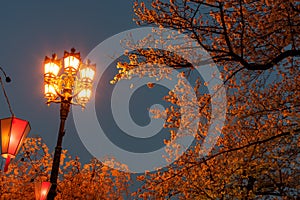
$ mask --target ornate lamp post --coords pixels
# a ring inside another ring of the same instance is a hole
[[[54,199],[56,195],[57,181],[59,170],[59,166],[61,154],[63,137],[65,133],[64,129],[66,120],[70,109],[71,104],[79,105],[84,108],[87,102],[90,100],[92,88],[92,85],[95,73],[96,65],[94,64],[92,65],[89,60],[85,63],[82,63],[80,53],[76,53],[73,47],[70,52],[65,51],[62,59],[57,59],[56,54],[52,54],[52,59],[46,56],[44,62],[44,80],[45,92],[44,94],[47,99],[47,104],[54,103],[60,103],[60,125],[58,135],[57,143],[55,150],[53,162],[50,179],[51,184],[51,188],[48,195],[48,199]],[[57,74],[62,71],[61,75]]]

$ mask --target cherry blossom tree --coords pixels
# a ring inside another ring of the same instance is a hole
[[[68,155],[67,150],[62,150],[61,165],[59,172],[58,193],[55,199],[125,199],[128,193],[128,187],[130,180],[130,174],[117,170],[118,168],[126,172],[126,167],[111,159],[106,166],[96,159],[92,159],[90,163],[82,165],[78,157],[74,159]],[[27,138],[23,145],[19,155],[14,159],[9,167],[9,171],[5,173],[1,171],[0,195],[2,199],[35,199],[35,182],[42,181],[49,181],[53,155],[49,153],[49,150],[45,143],[43,143],[41,138]],[[106,167],[108,166],[114,166],[114,168]]]
[[[218,65],[227,95],[226,121],[221,131],[221,136],[212,151],[206,157],[198,157],[201,150],[201,145],[207,133],[211,116],[211,95],[201,93],[200,88],[206,85],[200,78],[193,84],[197,99],[189,99],[199,106],[199,112],[196,117],[207,119],[200,123],[196,131],[196,144],[187,151],[176,161],[167,167],[152,173],[146,173],[137,179],[145,184],[132,195],[146,199],[163,199],[168,198],[191,199],[296,199],[300,197],[300,123],[300,105],[299,101],[300,93],[299,49],[300,43],[300,3],[293,0],[227,0],[223,1],[209,0],[156,0],[151,2],[135,1],[134,5],[135,21],[140,25],[153,25],[163,28],[170,28],[186,35],[196,41],[197,45],[209,53],[211,60],[200,60],[204,63],[212,61]],[[122,79],[129,79],[136,75],[140,77],[150,75],[160,79],[168,77],[172,70],[179,70],[182,78],[188,79],[197,66],[193,66],[188,60],[172,52],[177,47],[161,50],[158,45],[157,48],[147,48],[146,44],[149,38],[136,42],[126,41],[125,46],[129,47],[125,53],[131,61],[118,63],[119,72],[112,81],[112,84]],[[179,109],[182,96],[172,90],[164,99],[174,105],[164,111],[152,110],[156,117],[166,117],[165,128],[176,128],[183,126],[188,129],[188,122],[182,119]],[[171,143],[177,132],[171,129],[171,139],[164,142],[168,147]],[[173,145],[168,152],[170,157],[175,155],[177,146]],[[186,85],[179,80],[177,86],[185,91]],[[193,51],[193,57],[202,59],[200,55]],[[164,45],[165,41],[158,40],[154,42]],[[156,66],[169,66],[168,71],[163,67]],[[177,39],[171,35],[168,39]],[[156,86],[149,84],[151,89]]]

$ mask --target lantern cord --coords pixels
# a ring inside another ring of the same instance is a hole
[[[2,67],[0,65],[0,69],[4,75],[6,79],[6,82],[11,82],[11,78],[8,76],[6,74]]]
[[[11,115],[14,116],[14,114],[12,110],[12,108],[7,95],[3,82],[1,76],[0,77],[0,81],[2,89],[8,105]],[[2,68],[0,66],[0,70],[2,71],[6,78],[6,82],[10,82],[12,80],[7,76],[6,75],[6,74]]]

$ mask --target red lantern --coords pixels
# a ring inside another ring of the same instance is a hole
[[[1,141],[2,146],[1,147],[1,154],[6,160],[4,171],[5,172],[7,171],[9,163],[10,163],[10,159],[15,157],[23,143],[27,135],[30,130],[30,125],[28,121],[17,118],[13,116],[12,117],[3,119],[0,120]]]
[[[49,182],[36,182],[35,185],[35,192],[36,200],[46,200],[47,196],[51,186],[51,183]]]

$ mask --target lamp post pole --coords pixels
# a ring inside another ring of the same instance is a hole
[[[95,64],[92,65],[88,59],[86,64],[81,62],[80,53],[76,53],[74,48],[72,48],[70,53],[65,51],[62,63],[57,57],[54,53],[51,58],[45,57],[44,65],[45,71],[44,75],[45,93],[45,98],[48,98],[47,104],[50,105],[50,103],[60,103],[60,124],[58,134],[57,143],[55,149],[50,179],[51,187],[47,197],[48,200],[54,200],[57,194],[57,183],[59,172],[60,161],[62,149],[62,144],[63,138],[65,134],[65,123],[69,113],[72,104],[81,106],[84,108],[86,104],[90,99],[93,80],[95,73],[96,68]],[[62,75],[58,75],[62,67],[63,69],[64,67]]]
[[[71,99],[69,100],[65,100],[61,102],[60,107],[60,125],[58,135],[57,143],[55,149],[54,157],[52,167],[51,174],[50,178],[51,186],[50,190],[48,194],[48,200],[54,200],[54,199],[56,195],[57,182],[59,171],[60,160],[62,148],[62,143],[65,132],[64,128],[65,126],[65,122],[67,118],[70,108],[71,103]]]

